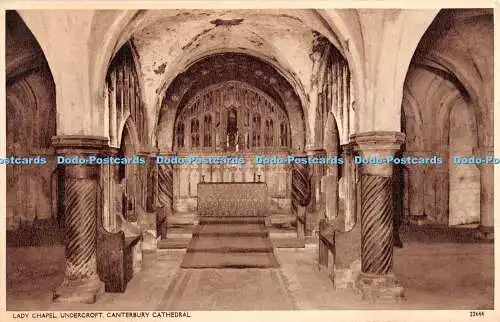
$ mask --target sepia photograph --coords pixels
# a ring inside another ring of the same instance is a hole
[[[87,0],[86,7],[19,5],[4,6],[5,104],[0,119],[0,159],[4,245],[4,314],[6,320],[79,319],[192,319],[207,311],[267,312],[316,311],[333,314],[350,310],[402,311],[462,310],[461,319],[495,320],[494,289],[494,168],[500,161],[494,150],[494,6],[462,7],[439,6],[420,8],[370,8],[279,7],[239,8],[204,4],[198,7],[140,8],[140,2],[104,7]],[[383,315],[369,314],[370,321],[387,321]],[[428,321],[449,320],[430,315]]]

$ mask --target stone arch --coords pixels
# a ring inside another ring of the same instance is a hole
[[[122,207],[126,207],[124,212],[125,218],[129,221],[137,221],[137,204],[142,204],[141,200],[143,200],[142,192],[142,188],[140,184],[140,165],[120,163],[118,166],[118,176],[122,191],[125,193],[126,197],[125,204],[122,204]],[[135,157],[139,149],[139,139],[136,127],[131,117],[128,117],[121,128],[120,135],[120,143],[118,152],[118,156],[122,158],[128,158]]]
[[[196,63],[211,56],[230,52],[243,54],[254,57],[261,60],[275,69],[292,87],[300,99],[303,109],[303,113],[307,113],[306,107],[309,105],[309,100],[301,84],[294,75],[290,72],[291,68],[283,64],[264,55],[257,51],[249,49],[224,47],[204,52],[198,55],[192,57],[188,57],[184,59],[180,56],[179,60],[170,65],[171,66],[168,71],[166,71],[157,92],[164,93],[168,87],[172,84],[175,78],[168,79],[170,69],[174,73],[180,74],[186,71]],[[161,101],[162,95],[158,95],[157,108],[161,108]]]
[[[30,27],[16,10],[6,10],[6,55],[9,59],[6,60],[6,69],[7,81],[15,78],[15,77],[39,68],[44,65],[50,74],[50,78],[54,79],[51,64],[45,52],[44,44],[38,41],[36,33],[33,32]],[[13,44],[14,38],[20,36],[27,37],[26,41],[22,44]]]
[[[331,43],[339,43],[342,48],[338,48],[347,61],[352,78],[354,101],[354,108],[356,112],[364,103],[364,73],[363,68],[364,64],[363,43],[363,36],[360,27],[360,22],[359,17],[355,10],[316,10],[317,14],[322,18],[331,30],[333,35],[338,37],[337,41]],[[354,113],[355,116],[351,131],[357,133],[358,123],[357,117],[358,113]]]
[[[123,39],[122,34],[125,29],[141,12],[141,10],[97,10],[93,15],[91,24],[92,24],[90,39],[95,39],[91,44],[95,50],[91,51],[90,68],[91,96],[95,99],[96,106],[104,106],[105,102],[104,87],[105,89],[106,79],[110,64],[116,54],[130,39]],[[134,64],[138,64],[135,53],[132,50],[134,57]],[[144,94],[144,88],[141,82],[141,98]]]
[[[464,91],[473,103],[477,122],[484,125],[478,128],[479,140],[486,146],[491,146],[493,141],[492,124],[493,126],[492,101],[493,89],[492,85],[493,55],[493,12],[489,9],[462,10],[458,9],[442,9],[424,35],[414,58],[414,63],[421,64],[440,72],[453,79],[460,89]],[[471,36],[468,30],[476,31],[476,36]]]
[[[291,125],[292,137],[295,137],[295,145],[303,148],[305,145],[305,136],[307,124],[305,121],[304,109],[298,96],[294,91],[291,85],[275,71],[274,67],[252,56],[248,56],[240,53],[229,52],[212,56],[207,56],[190,66],[190,68],[177,76],[166,91],[162,100],[162,108],[158,110],[158,116],[156,126],[156,141],[160,150],[166,151],[172,149],[171,143],[173,142],[173,128],[178,109],[184,105],[196,91],[209,86],[227,81],[238,80],[245,82],[253,86],[269,95],[286,111]],[[237,62],[238,66],[248,64],[255,64],[267,72],[249,73],[249,76],[243,80],[227,72],[223,78],[219,72],[214,79],[209,73],[204,73],[201,67],[209,62],[211,67],[217,63],[225,59],[233,59]],[[264,87],[265,81],[258,82],[260,78],[268,73],[271,75],[266,82],[275,84],[277,89],[271,85]],[[190,78],[199,80],[199,84],[194,81],[189,81]],[[160,142],[160,138],[165,143]],[[205,76],[205,80],[201,79]]]
[[[326,126],[324,130],[324,135],[323,148],[327,153],[332,152],[339,152],[340,145],[340,141],[338,128],[338,124],[337,120],[334,115],[330,110],[327,116]]]
[[[100,11],[93,14],[90,38],[93,39],[92,46],[97,48],[91,53],[91,82],[93,97],[97,97],[96,105],[101,106],[104,102],[101,93],[105,80],[105,74],[101,71],[105,70],[111,58],[121,46],[129,40],[134,31],[141,27],[141,18],[147,14],[147,10],[134,10],[120,11]],[[360,43],[362,39],[357,23],[346,23],[346,18],[343,11],[329,10],[334,12],[333,17],[325,10],[310,9],[301,11],[314,21],[303,20],[313,30],[318,29],[338,48],[347,59],[354,75],[353,85],[355,89],[356,105],[362,104],[362,99],[357,98],[363,94],[362,86],[357,85],[363,80],[361,71],[362,57]],[[264,58],[277,69],[294,88],[301,101],[304,108],[308,106],[308,97],[299,81],[297,81],[295,73],[289,72],[285,61],[277,57],[264,57],[259,52],[245,52],[256,57]],[[206,52],[194,57],[190,57],[183,62],[176,65],[170,74],[175,74],[188,67],[192,63],[204,56],[211,55],[222,52],[245,50],[240,48],[221,48],[211,52]],[[155,142],[156,129],[151,126],[149,142]],[[160,109],[162,102],[160,94],[153,108]],[[158,124],[154,116],[149,119],[149,124]],[[166,79],[161,88],[165,89],[170,84]]]
[[[118,142],[126,144],[128,146],[127,151],[132,153],[129,155],[134,155],[138,150],[140,146],[140,141],[136,126],[130,115],[120,126]]]
[[[9,185],[7,191],[6,199],[7,213],[7,231],[28,228],[32,231],[60,228],[63,220],[62,204],[59,202],[60,184],[57,179],[55,151],[52,147],[52,139],[56,134],[57,127],[56,96],[56,87],[48,61],[35,36],[19,14],[15,11],[9,10],[6,14],[6,50],[5,54],[6,68],[6,155],[22,157],[36,157],[46,159],[46,164],[42,166],[32,165],[9,165],[6,170],[6,178]],[[20,236],[19,241],[31,243],[35,245],[40,241],[34,240],[28,240],[27,236]],[[31,198],[25,199],[26,194]]]

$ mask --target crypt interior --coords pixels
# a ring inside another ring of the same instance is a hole
[[[374,308],[451,309],[493,309],[493,165],[455,164],[453,156],[493,156],[493,9],[402,10],[398,9],[200,10],[17,10],[6,11],[6,150],[8,156],[44,156],[49,162],[43,165],[6,165],[7,184],[6,223],[7,310],[274,310]],[[88,156],[143,157],[146,164],[92,165],[57,165],[56,156]],[[340,156],[344,164],[293,164],[265,165],[254,162],[253,156]],[[158,164],[155,157],[190,156],[246,156],[246,164]],[[354,163],[354,157],[390,156],[442,157],[443,164],[374,165]]]

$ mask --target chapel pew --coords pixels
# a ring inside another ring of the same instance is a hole
[[[335,272],[334,263],[335,265],[335,233],[340,231],[337,227],[338,224],[335,222],[330,222],[325,219],[321,219],[319,223],[319,248],[318,253],[319,256],[318,261],[320,269],[326,269],[330,278],[332,282],[334,282]]]
[[[100,278],[105,284],[105,291],[122,293],[125,292],[127,284],[132,278],[134,273],[134,253],[141,252],[141,247],[142,235],[140,229],[125,220],[121,214],[117,214],[117,226],[120,230],[113,232],[108,231],[104,228],[102,216],[102,204],[99,199],[98,205],[101,209],[98,213],[97,232],[97,267]]]

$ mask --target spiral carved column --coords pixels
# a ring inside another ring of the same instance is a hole
[[[363,298],[373,300],[384,299],[397,300],[404,297],[404,289],[400,286],[392,272],[393,264],[393,186],[392,182],[393,168],[392,163],[382,163],[377,160],[385,160],[389,156],[394,156],[404,141],[404,134],[397,132],[368,132],[352,136],[357,145],[357,151],[365,161],[361,165],[362,174],[361,181],[361,272],[356,283],[357,290],[361,293]],[[366,163],[369,159],[370,163]]]
[[[380,176],[364,174],[361,181],[362,187],[362,192],[361,196],[362,202],[362,224],[361,228],[362,240],[362,271],[371,274],[388,274],[392,269],[392,258],[393,254],[392,249],[392,213],[391,209],[392,205],[392,183],[391,178]]]
[[[164,211],[162,213],[157,219],[157,233],[162,239],[166,238],[166,222],[168,218],[172,213],[173,203],[173,170],[172,165],[168,164],[158,164],[158,202],[162,207]]]
[[[292,205],[293,209],[297,214],[297,234],[299,238],[304,238],[304,233],[306,221],[306,206],[310,203],[311,197],[311,185],[310,181],[309,168],[307,164],[298,164],[294,163],[292,170],[292,185],[291,189]]]
[[[71,302],[94,303],[98,294],[103,288],[97,272],[96,251],[97,213],[98,188],[100,168],[96,163],[89,165],[64,165],[60,172],[64,181],[64,192],[63,197],[65,224],[65,247],[66,263],[65,276],[63,282],[53,294],[53,301],[58,302]],[[97,156],[102,154],[107,139],[99,137],[87,137],[66,136],[53,138],[53,144],[60,156],[86,158],[91,155]]]

